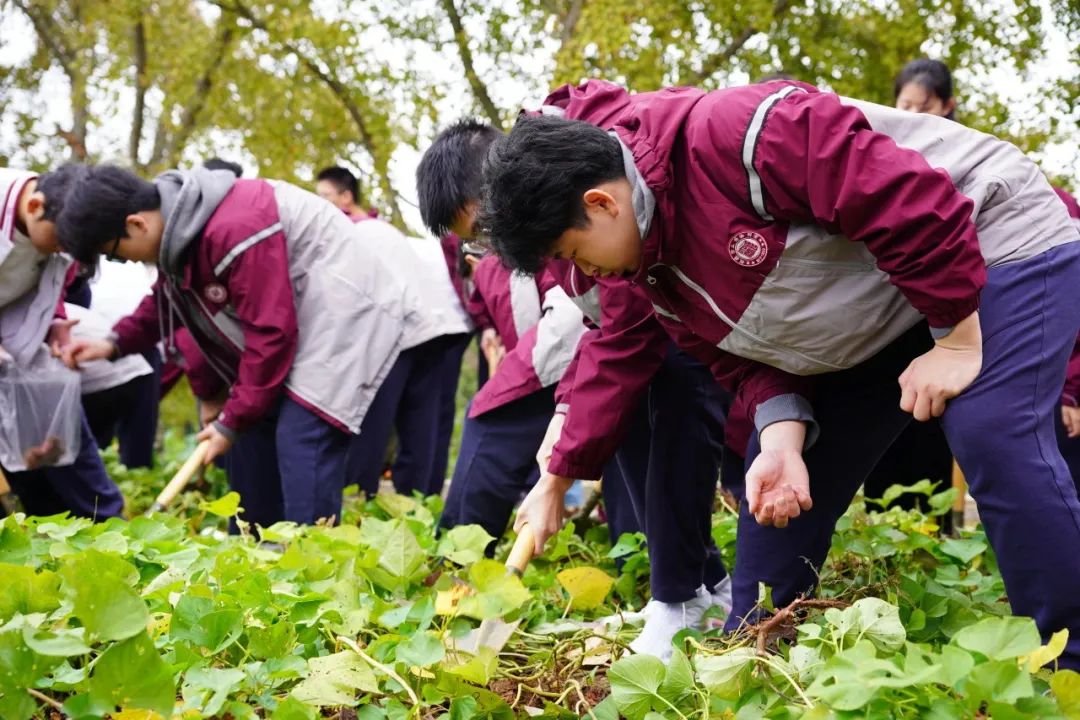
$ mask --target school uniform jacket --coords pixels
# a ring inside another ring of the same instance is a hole
[[[1069,361],[1065,386],[1063,392],[1062,400],[1063,404],[1075,407],[1080,405],[1080,336],[1079,334]],[[1072,195],[1063,189],[1055,187],[1055,191],[1065,204],[1069,214],[1075,224],[1080,228],[1080,205]]]
[[[778,81],[705,93],[691,88],[673,88],[636,96],[611,129],[622,145],[643,244],[641,267],[631,280],[646,291],[662,324],[680,345],[707,363],[723,385],[738,388],[759,428],[779,420],[813,418],[799,378],[852,367],[874,355],[925,317],[935,334],[943,334],[976,309],[988,267],[1023,260],[1080,237],[1040,170],[1013,145],[946,120],[840,97],[800,83]],[[600,82],[614,96],[626,92]]]
[[[329,203],[289,183],[231,178],[231,172],[199,170],[189,172],[169,171],[155,181],[162,198],[162,211],[166,221],[159,262],[160,275],[153,293],[113,330],[121,354],[147,351],[162,337],[170,339],[181,324],[189,330],[208,366],[230,387],[230,395],[217,424],[225,433],[241,432],[270,410],[282,391],[339,428],[356,433],[376,392],[407,340],[423,342],[422,325],[403,282],[382,259],[375,244],[359,241],[353,223]]]
[[[466,306],[476,325],[481,330],[491,328],[498,333],[507,353],[498,370],[477,393],[470,406],[470,417],[475,418],[559,382],[563,377],[586,330],[582,314],[561,289],[545,274],[530,276],[510,272],[494,255],[481,260],[473,273],[471,294]]]
[[[62,298],[68,272],[72,265],[71,257],[56,252],[45,259],[36,290],[27,293],[0,309],[0,345],[20,364],[29,363],[45,342],[52,320],[65,317]],[[37,177],[35,173],[0,167],[0,254],[0,264],[14,248],[16,228],[17,201],[27,182]]]

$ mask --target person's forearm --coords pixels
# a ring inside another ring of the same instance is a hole
[[[978,311],[975,311],[956,325],[946,334],[936,339],[936,344],[941,347],[949,349],[965,350],[981,348],[982,343],[981,328]]]
[[[762,451],[779,451],[784,452],[791,451],[801,453],[804,446],[806,435],[806,423],[799,421],[780,421],[769,425],[760,432],[759,439]]]

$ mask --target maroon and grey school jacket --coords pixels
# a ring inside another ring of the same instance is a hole
[[[924,318],[938,336],[977,309],[987,267],[1023,260],[1080,237],[1040,169],[1011,144],[944,119],[840,97],[801,83],[780,81],[715,91],[675,88],[631,96],[609,84],[591,80],[622,112],[609,128],[622,145],[643,245],[641,267],[630,280],[646,291],[662,324],[679,344],[706,363],[725,386],[737,388],[759,429],[780,419],[812,420],[805,377],[848,368],[865,361]]]
[[[1080,334],[1078,336],[1068,364],[1067,375],[1062,397],[1063,404],[1075,407],[1080,405]],[[1055,187],[1055,191],[1064,203],[1073,222],[1080,228],[1080,205],[1072,195],[1063,189]]]
[[[475,418],[559,382],[564,376],[586,331],[581,312],[547,274],[527,275],[511,272],[493,255],[482,259],[473,272],[471,292],[466,307],[480,331],[491,327],[498,333],[507,353],[498,370],[476,394],[470,407],[470,417]]]
[[[282,391],[338,428],[356,433],[376,392],[409,337],[421,323],[397,273],[384,263],[375,244],[360,241],[352,223],[330,203],[286,182],[226,178],[229,173],[199,170],[186,173],[171,171],[156,179],[166,220],[157,285],[134,313],[114,326],[114,336],[121,354],[150,350],[159,339],[169,340],[180,325],[187,328],[209,366],[231,390],[217,425],[226,433],[243,431],[270,410]]]
[[[69,271],[73,266],[71,258],[65,254],[55,253],[44,259],[36,287],[0,309],[0,345],[20,364],[29,363],[37,353],[41,352],[53,319],[65,317],[63,310],[63,292],[66,285]],[[0,264],[15,247],[16,235],[24,242],[29,242],[18,230],[16,220],[18,198],[28,182],[36,178],[36,173],[8,168],[0,168]]]

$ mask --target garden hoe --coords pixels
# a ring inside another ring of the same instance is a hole
[[[209,441],[204,440],[198,444],[193,452],[184,463],[157,497],[151,508],[147,512],[147,516],[164,511],[184,488],[203,464],[209,448]]]
[[[521,620],[508,623],[500,618],[490,618],[482,621],[479,627],[455,642],[455,648],[459,651],[475,655],[482,648],[492,649],[496,654],[501,651],[520,624]],[[521,530],[505,563],[507,573],[521,576],[533,556],[535,537],[529,525],[524,525]]]

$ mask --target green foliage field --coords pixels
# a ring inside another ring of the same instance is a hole
[[[857,501],[839,525],[818,600],[802,602],[731,638],[715,630],[685,633],[671,665],[625,652],[636,628],[600,618],[642,608],[649,562],[640,537],[626,536],[612,546],[603,526],[564,530],[519,581],[483,555],[490,538],[478,527],[462,527],[440,538],[433,532],[441,501],[384,494],[370,500],[349,494],[342,526],[301,528],[283,523],[263,531],[261,544],[250,533],[229,537],[222,533],[239,503],[216,470],[191,488],[168,514],[142,517],[154,494],[190,448],[190,441],[169,434],[160,470],[129,472],[109,462],[129,496],[133,520],[99,524],[71,519],[8,517],[0,527],[0,717],[10,720],[33,718],[206,718],[302,720],[317,718],[630,718],[1074,718],[1080,716],[1080,674],[1053,670],[1065,634],[1043,646],[1032,620],[1011,617],[993,555],[981,530],[941,539],[934,517],[948,511],[952,491],[930,498],[931,511],[877,510]],[[499,616],[523,622],[502,653],[457,651],[456,642],[483,619]],[[735,516],[722,506],[714,517],[714,536],[728,563],[733,560]]]

